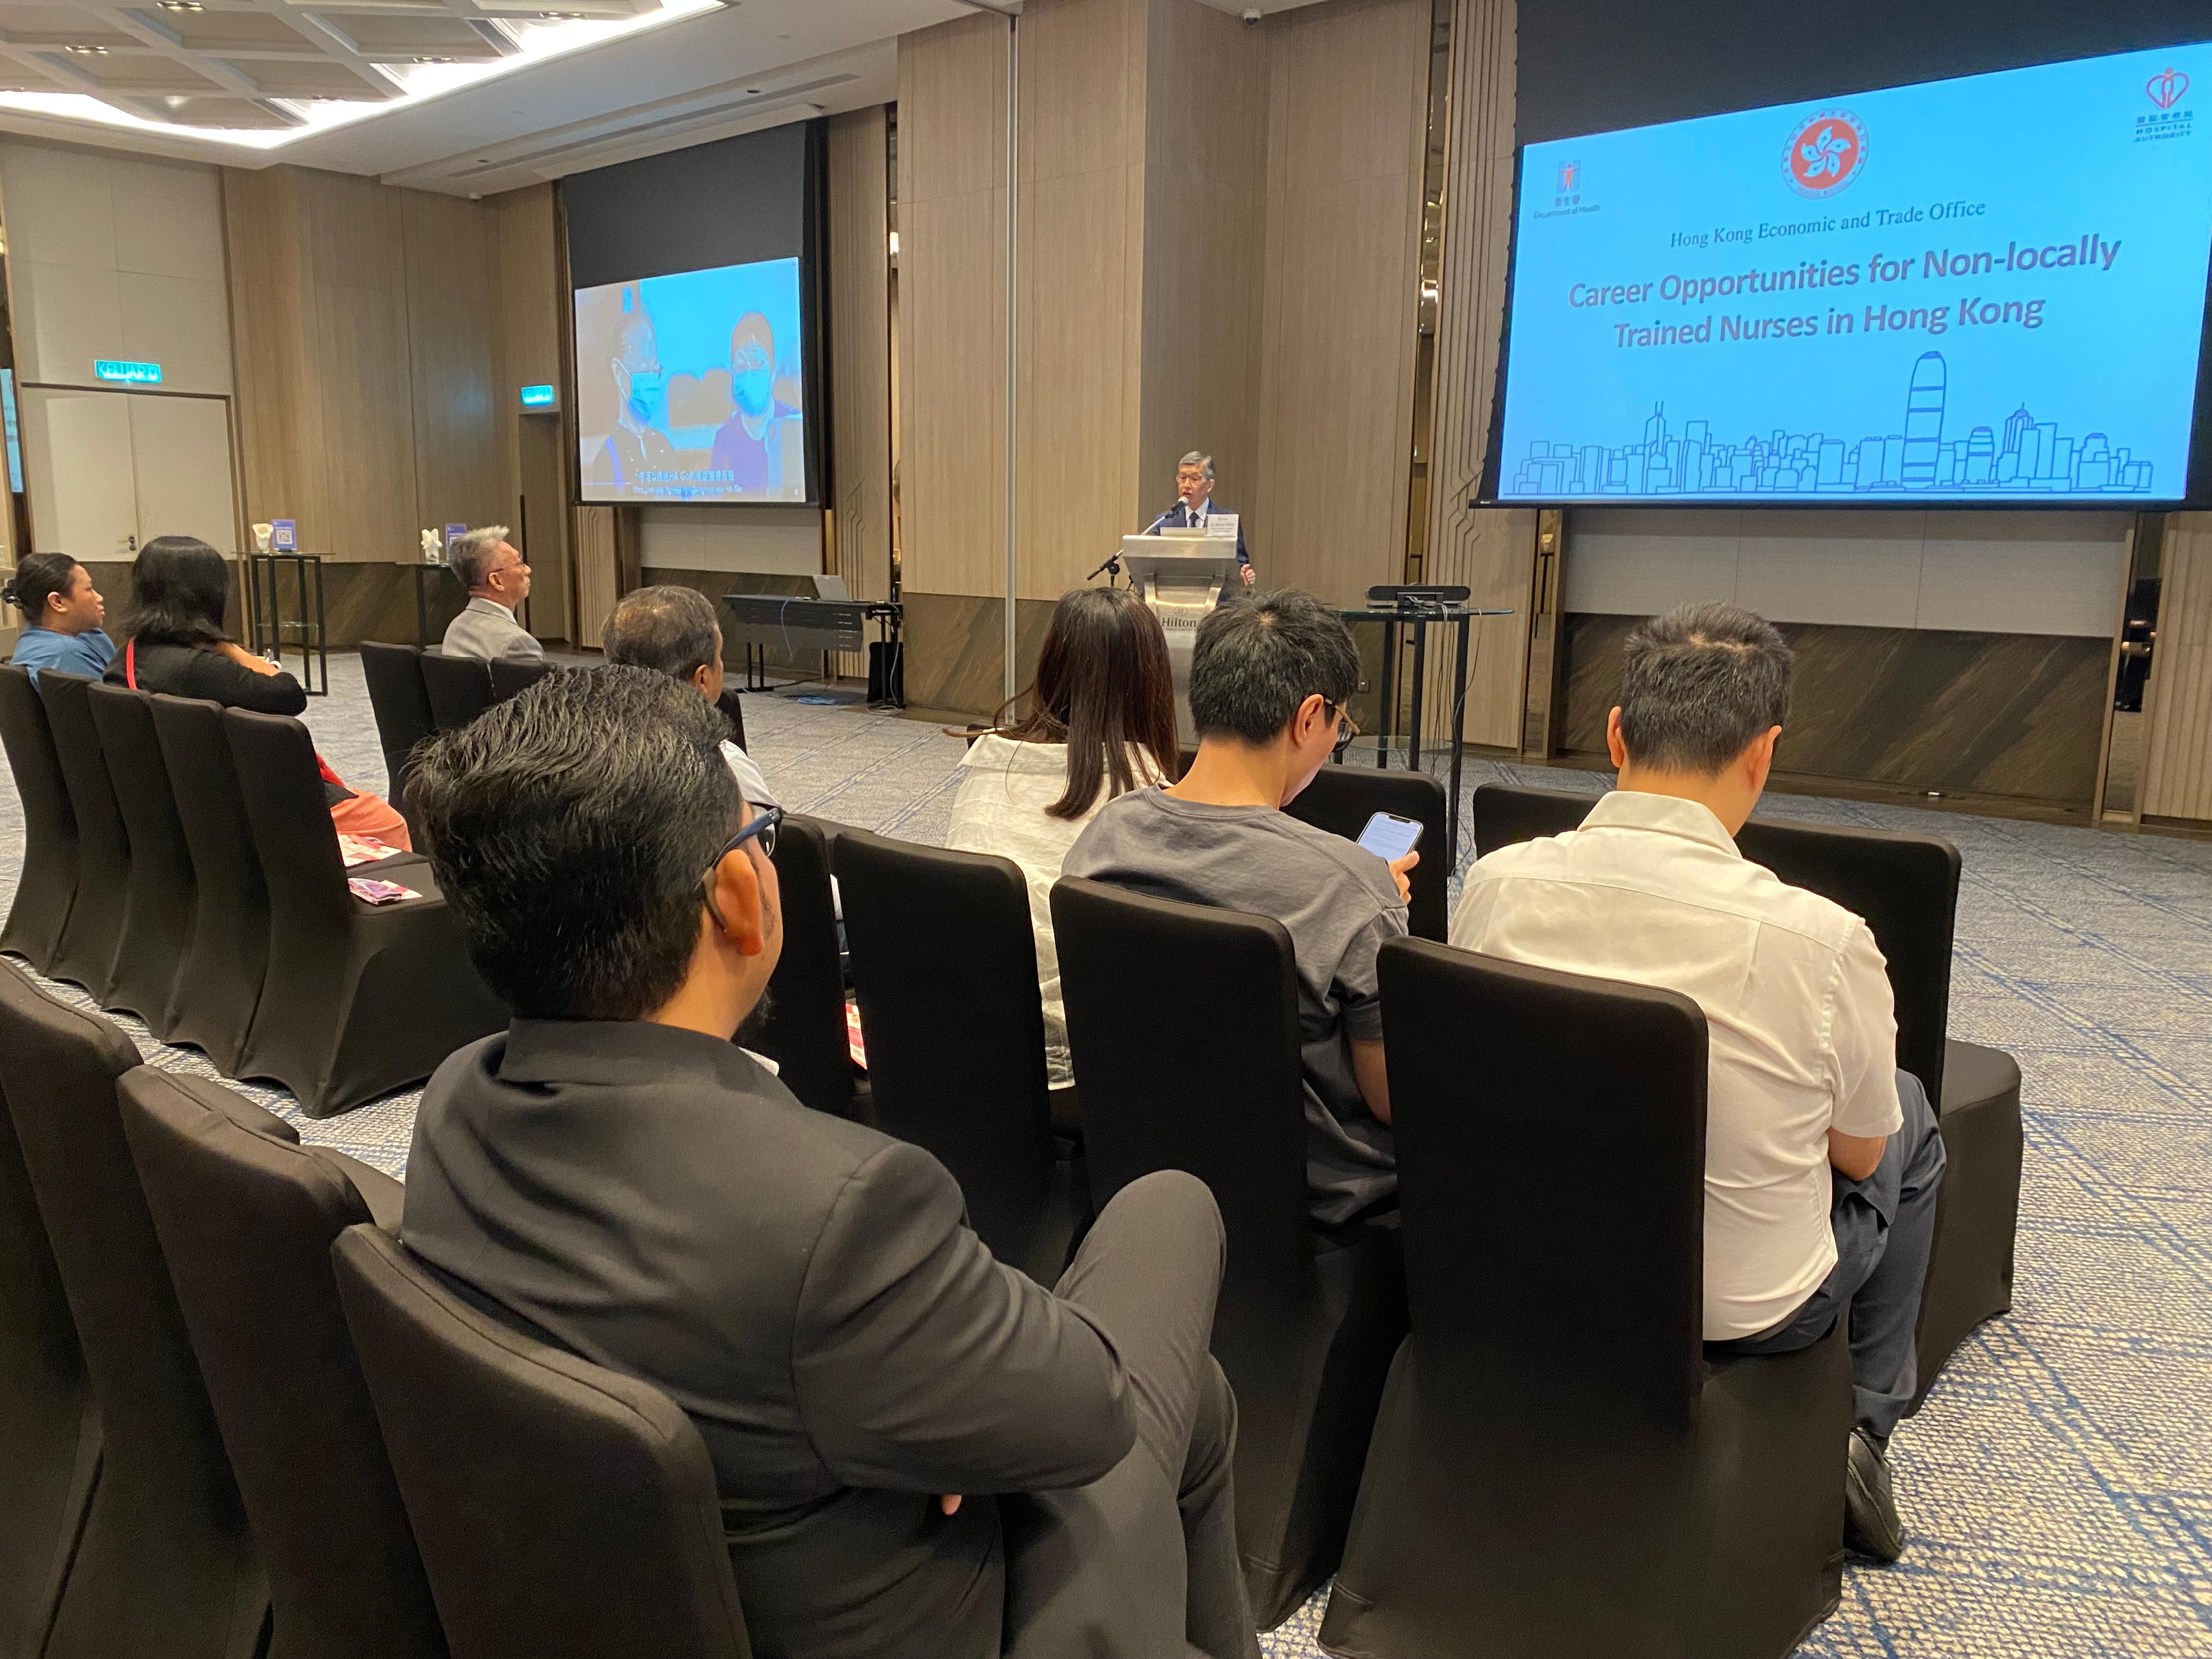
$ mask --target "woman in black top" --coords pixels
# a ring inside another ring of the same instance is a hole
[[[218,551],[195,538],[173,535],[149,540],[134,563],[132,608],[125,641],[105,674],[107,680],[149,691],[201,699],[263,713],[296,716],[306,709],[306,693],[293,676],[224,637],[222,624],[229,592],[228,569]],[[349,789],[324,763],[322,766],[334,825],[341,832],[374,838],[394,848],[411,848],[404,820],[379,796]]]

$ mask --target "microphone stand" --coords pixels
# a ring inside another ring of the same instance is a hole
[[[1103,573],[1110,572],[1114,579],[1119,580],[1122,574],[1120,563],[1120,550],[1116,550],[1083,579],[1087,582],[1093,580]],[[1150,535],[1160,526],[1182,504],[1179,498],[1177,504],[1161,513],[1140,534]]]

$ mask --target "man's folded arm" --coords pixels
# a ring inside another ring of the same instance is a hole
[[[792,1354],[795,1389],[805,1431],[833,1473],[849,1485],[941,1493],[983,1493],[1074,1486],[1104,1475],[1133,1445],[1134,1428],[1122,1363],[1107,1337],[1077,1309],[996,1260],[966,1224],[958,1187],[934,1159],[913,1146],[891,1144],[848,1180],[818,1237],[800,1293]]]

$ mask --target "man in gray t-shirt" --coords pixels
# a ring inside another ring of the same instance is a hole
[[[1121,885],[1147,895],[1273,918],[1291,938],[1298,984],[1311,1212],[1316,1222],[1337,1224],[1389,1205],[1396,1183],[1376,966],[1381,944],[1407,933],[1406,877],[1419,854],[1388,864],[1357,844],[1290,817],[1283,810],[1330,757],[1360,672],[1357,652],[1343,623],[1310,595],[1288,591],[1223,605],[1202,622],[1193,655],[1189,701],[1201,745],[1188,775],[1170,789],[1128,792],[1106,805],[1066,855],[1062,873]]]

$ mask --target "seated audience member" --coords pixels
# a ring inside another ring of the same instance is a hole
[[[26,670],[33,683],[42,667],[52,667],[87,679],[100,679],[112,658],[115,647],[103,628],[105,604],[84,567],[65,554],[43,553],[25,556],[0,592],[0,601],[16,607],[22,615],[21,629],[9,660]]]
[[[517,623],[515,612],[531,593],[531,569],[519,551],[507,543],[507,526],[490,526],[471,530],[453,543],[447,561],[469,595],[465,607],[447,626],[440,647],[445,655],[472,658],[488,662],[502,659],[542,659],[543,645]]]
[[[105,679],[148,691],[212,701],[230,707],[295,717],[306,710],[307,696],[295,677],[225,638],[222,625],[230,592],[229,568],[216,550],[192,537],[154,538],[141,550],[133,566],[131,610],[124,647],[106,670]],[[333,824],[342,833],[371,837],[401,851],[411,847],[404,819],[381,798],[350,788],[318,757]]]
[[[1109,799],[1135,788],[1157,785],[1173,775],[1177,750],[1172,671],[1164,633],[1153,612],[1129,589],[1085,587],[1064,593],[1055,608],[1030,691],[1002,708],[995,727],[969,747],[945,842],[950,848],[1007,857],[1021,868],[1027,884],[1042,999],[1048,1081],[1055,1089],[1073,1083],[1048,897],[1068,850]],[[1009,719],[1024,700],[1030,711],[1018,721]]]
[[[714,1462],[734,1573],[756,1652],[798,1659],[1084,1655],[1148,1659],[1188,1650],[1257,1659],[1233,1532],[1233,1395],[1206,1351],[1224,1240],[1204,1187],[1173,1171],[1133,1182],[1106,1206],[1055,1291],[996,1261],[965,1223],[960,1189],[926,1152],[804,1106],[732,1037],[758,1008],[783,941],[772,844],[781,814],[744,804],[719,753],[724,726],[708,702],[657,673],[618,666],[550,678],[424,746],[411,781],[434,869],[478,969],[515,1012],[509,1030],[463,1048],[440,1066],[422,1098],[410,1156],[402,1237],[420,1255],[580,1355],[654,1382],[691,1414]]]
[[[1685,606],[1640,626],[1628,639],[1620,706],[1610,711],[1607,743],[1620,780],[1574,833],[1498,849],[1472,866],[1449,937],[1454,945],[1515,962],[1676,990],[1700,1004],[1710,1033],[1704,1260],[1704,1337],[1728,1352],[1782,1353],[1810,1346],[1848,1309],[1857,1413],[1847,1474],[1847,1540],[1861,1552],[1893,1561],[1903,1546],[1886,1459],[1887,1442],[1916,1389],[1915,1332],[1945,1155],[1920,1081],[1897,1069],[1894,1006],[1884,961],[1864,921],[1827,899],[1791,886],[1740,854],[1734,840],[1762,793],[1790,701],[1793,653],[1768,622],[1727,605]]]
[[[710,703],[720,707],[724,684],[723,639],[712,603],[696,590],[675,584],[635,589],[618,604],[603,629],[603,657],[609,665],[633,665],[661,672],[693,687]],[[757,807],[778,805],[762,771],[741,745],[724,737],[721,752],[745,799]]]
[[[1294,947],[1299,996],[1311,1213],[1316,1222],[1334,1225],[1395,1210],[1396,1178],[1376,974],[1380,945],[1407,933],[1407,875],[1419,854],[1388,864],[1355,842],[1304,823],[1281,810],[1307,786],[1349,729],[1346,708],[1360,682],[1359,659],[1346,625],[1310,594],[1285,590],[1219,607],[1200,624],[1189,676],[1189,705],[1200,745],[1188,774],[1168,790],[1134,789],[1109,801],[1066,855],[1063,872],[1127,887],[1147,895],[1272,917],[1286,927]]]

